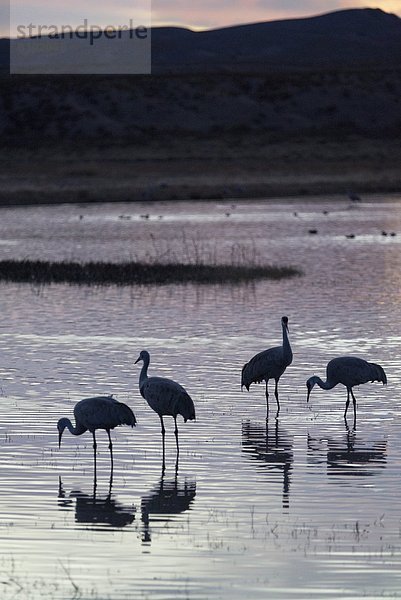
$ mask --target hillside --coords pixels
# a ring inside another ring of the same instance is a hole
[[[394,15],[386,13],[379,9],[352,9],[337,11],[313,17],[251,24],[201,31],[172,27],[156,27],[151,30],[152,48],[152,72],[157,73],[257,71],[288,68],[358,68],[399,66],[401,61],[401,19]],[[60,53],[60,57],[72,53],[71,65],[74,66],[75,54],[79,56],[82,45],[87,45],[87,40],[63,41],[51,40],[45,46],[46,53],[52,58],[51,44],[59,45],[65,43],[68,51]],[[127,31],[122,42],[109,42],[104,51],[114,56],[116,49],[113,44],[119,44],[116,57],[133,50]],[[0,68],[8,63],[8,40],[0,40]],[[35,50],[33,64],[46,64],[47,57],[37,60],[39,51]],[[24,51],[25,60],[30,60],[30,55]],[[97,50],[103,52],[101,43]]]
[[[163,28],[153,30],[153,74],[132,76],[1,76],[0,93],[0,204],[8,203],[219,198],[331,193],[394,191],[401,191],[401,60],[400,18],[375,10],[364,9],[338,12],[313,18],[247,25],[197,33],[183,29]],[[0,54],[7,51],[7,41],[0,41]]]
[[[0,89],[0,135],[15,142],[32,138],[77,139],[81,137],[127,139],[142,138],[144,142],[149,135],[181,134],[212,135],[236,132],[249,133],[261,132],[282,135],[308,135],[323,132],[327,135],[357,134],[394,137],[401,132],[401,70],[361,71],[321,71],[260,74],[225,74],[171,75],[124,77],[47,77],[43,76],[3,78]]]
[[[0,135],[14,140],[35,137],[71,138],[84,137],[134,138],[156,133],[193,133],[204,135],[236,131],[308,134],[325,131],[392,136],[399,134],[401,126],[401,20],[396,16],[373,9],[339,11],[311,18],[262,23],[198,32],[174,28],[157,28],[152,31],[153,75],[135,76],[6,76],[2,78],[0,90]],[[8,43],[0,40],[0,52],[6,53]]]
[[[241,69],[256,70],[298,67],[308,68],[325,67],[333,68],[346,67],[399,66],[401,58],[401,19],[394,15],[386,13],[379,9],[352,9],[334,12],[315,17],[259,23],[198,32],[174,28],[157,28],[152,31],[152,64],[155,71],[166,72],[204,70],[214,72],[224,69],[230,71]]]

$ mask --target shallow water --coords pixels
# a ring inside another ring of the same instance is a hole
[[[174,254],[193,259],[194,252],[230,260],[231,248],[264,261],[296,265],[304,269],[304,277],[244,286],[84,287],[57,285],[42,288],[12,284],[1,284],[0,340],[2,344],[0,422],[1,461],[0,478],[1,598],[191,598],[326,598],[401,596],[401,512],[399,490],[401,459],[401,422],[398,399],[401,388],[401,338],[400,273],[401,205],[397,197],[385,197],[350,206],[343,199],[267,203],[257,202],[82,206],[1,209],[0,257],[120,260],[124,258]],[[58,450],[56,423],[60,416],[71,416],[75,401],[85,397],[111,393],[132,407],[139,421],[136,429],[119,428],[113,432],[115,467],[111,488],[108,444],[106,432],[98,433],[98,482],[94,491],[92,439],[89,433],[77,439],[66,432]],[[179,423],[181,454],[176,472],[173,422],[166,417],[166,472],[162,474],[160,422],[138,393],[139,366],[133,363],[143,347],[151,351],[151,373],[172,377],[185,386],[196,403],[197,422]],[[369,384],[357,389],[358,413],[357,431],[347,430],[343,417],[345,388],[325,392],[316,387],[307,406],[305,380],[313,373],[321,375],[329,358],[344,353],[357,354],[384,365],[390,385]],[[280,343],[280,316],[288,313],[294,361],[280,381],[281,411],[276,422],[273,399],[268,425],[263,386],[252,386],[250,393],[240,392],[240,367],[257,351]]]

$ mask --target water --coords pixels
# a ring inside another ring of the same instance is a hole
[[[82,206],[1,209],[0,257],[117,260],[174,253],[191,259],[194,252],[230,260],[234,242],[236,251],[264,261],[297,265],[304,270],[304,277],[244,286],[178,286],[119,288],[93,288],[56,285],[42,288],[12,284],[1,284],[0,341],[2,346],[0,420],[1,465],[0,474],[0,593],[2,598],[200,599],[217,598],[326,598],[397,597],[401,595],[401,510],[399,500],[401,453],[401,421],[399,408],[401,323],[400,280],[401,205],[397,197],[384,197],[351,208],[343,199],[268,203],[258,202]],[[139,426],[113,430],[115,469],[111,488],[107,433],[98,432],[98,486],[94,491],[92,439],[89,433],[77,439],[66,432],[58,450],[56,423],[60,416],[71,416],[75,401],[87,396],[110,393],[132,406]],[[150,373],[174,378],[186,387],[196,403],[197,422],[179,423],[181,454],[176,472],[173,421],[166,418],[166,470],[163,476],[159,420],[139,394],[137,357],[142,348],[151,352]],[[368,384],[355,390],[359,402],[357,431],[347,430],[344,423],[345,389],[313,390],[310,405],[306,405],[306,378],[313,374],[323,375],[327,360],[342,353],[357,353],[385,366],[390,385]],[[263,386],[252,386],[250,394],[240,392],[240,368],[255,352],[280,342],[280,316],[288,313],[294,361],[280,381],[281,416],[266,423]]]

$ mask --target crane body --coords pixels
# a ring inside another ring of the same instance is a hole
[[[112,443],[110,433],[111,430],[120,425],[128,425],[132,427],[136,425],[136,419],[132,410],[125,404],[119,402],[111,396],[98,396],[81,400],[74,407],[75,426],[73,426],[70,420],[66,417],[62,418],[58,421],[57,426],[59,433],[59,446],[60,448],[63,432],[67,428],[72,435],[78,436],[88,431],[92,432],[93,441],[95,472],[95,480],[96,478],[96,450],[97,446],[95,434],[96,430],[101,429],[105,429],[108,435],[112,470],[113,468],[113,462]]]
[[[243,366],[241,382],[241,388],[245,386],[248,391],[252,383],[257,383],[266,382],[266,387],[265,391],[267,406],[267,415],[269,410],[268,393],[268,382],[271,378],[275,380],[275,396],[277,404],[277,415],[280,410],[278,391],[278,382],[288,366],[292,363],[293,356],[288,334],[288,318],[284,316],[281,320],[283,340],[282,346],[274,347],[263,351],[257,354],[247,363]]]
[[[195,407],[192,399],[183,387],[178,383],[170,379],[161,377],[149,377],[147,373],[150,361],[150,355],[146,350],[142,350],[136,362],[143,361],[143,365],[139,377],[139,385],[140,393],[152,409],[158,414],[160,419],[163,444],[163,463],[164,465],[165,447],[165,429],[163,416],[173,416],[175,425],[175,433],[177,453],[177,459],[179,452],[177,417],[180,413],[184,420],[195,420]]]
[[[326,368],[326,382],[317,376],[313,376],[308,379],[306,383],[307,387],[307,402],[309,402],[310,395],[313,388],[316,384],[324,390],[329,390],[340,384],[344,385],[347,389],[347,398],[344,419],[346,418],[351,396],[353,401],[354,417],[354,428],[356,425],[356,399],[352,388],[365,383],[377,381],[387,385],[387,377],[383,368],[379,365],[354,356],[342,356],[330,360]]]

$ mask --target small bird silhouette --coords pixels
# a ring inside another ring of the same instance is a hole
[[[73,411],[76,423],[75,428],[69,419],[64,417],[58,421],[57,426],[59,433],[59,448],[60,446],[63,433],[66,427],[75,436],[81,435],[88,430],[92,433],[93,438],[95,481],[96,479],[96,450],[97,446],[95,432],[98,429],[105,429],[108,435],[111,460],[111,469],[113,472],[113,462],[112,443],[109,431],[119,425],[128,425],[132,427],[136,425],[136,419],[134,414],[130,408],[125,404],[119,402],[111,396],[101,396],[83,399],[76,404]]]
[[[348,197],[351,202],[361,202],[361,197],[357,194],[351,191],[348,191]]]
[[[323,389],[328,390],[333,388],[340,383],[347,388],[347,398],[344,416],[345,421],[350,399],[350,395],[352,396],[354,412],[354,429],[356,426],[356,400],[352,388],[355,386],[370,382],[377,381],[387,385],[387,378],[383,368],[379,365],[374,363],[370,363],[363,359],[351,356],[336,357],[328,362],[326,369],[326,379],[325,383],[319,376],[313,376],[308,379],[306,383],[307,387],[307,403],[315,383]]]
[[[281,320],[283,340],[282,346],[274,347],[261,352],[255,355],[249,362],[245,364],[242,370],[241,389],[244,385],[248,391],[251,384],[256,383],[266,382],[266,387],[267,417],[269,408],[268,397],[268,383],[269,379],[275,379],[275,396],[277,403],[277,415],[280,410],[278,394],[278,383],[280,378],[286,369],[292,362],[293,356],[288,336],[288,317],[283,316]]]
[[[139,385],[140,393],[154,411],[158,414],[160,419],[163,445],[163,465],[165,454],[165,429],[163,420],[163,416],[173,416],[175,424],[175,433],[177,453],[177,462],[178,464],[179,447],[178,438],[177,415],[181,414],[185,422],[188,420],[195,420],[195,409],[194,404],[190,396],[182,386],[176,382],[167,378],[157,377],[148,377],[147,372],[150,361],[150,355],[146,350],[142,350],[138,358],[135,362],[143,361],[143,365],[139,377]]]

